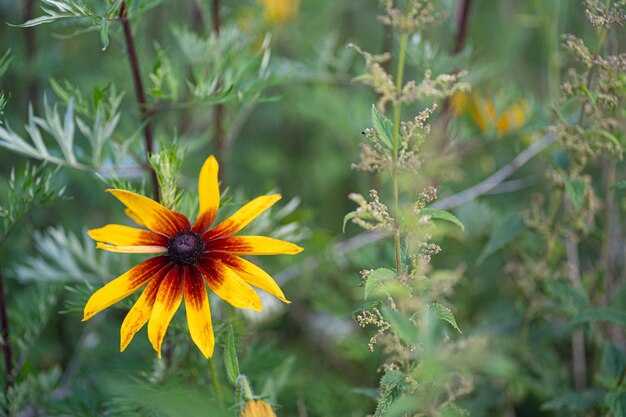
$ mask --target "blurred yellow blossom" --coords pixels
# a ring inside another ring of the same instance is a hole
[[[455,115],[468,117],[472,124],[476,126],[481,133],[495,132],[497,138],[521,127],[527,119],[529,112],[529,107],[527,102],[523,100],[513,103],[500,113],[498,113],[492,100],[483,97],[478,95],[465,93],[456,93],[452,99],[452,108]]]
[[[271,24],[281,24],[296,16],[298,13],[300,5],[300,0],[256,0],[260,3],[264,10],[264,17],[265,21]]]
[[[276,415],[273,411],[270,405],[264,401],[260,400],[248,400],[241,411],[239,417],[276,417]]]

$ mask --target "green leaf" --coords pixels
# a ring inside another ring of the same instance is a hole
[[[542,410],[559,410],[571,412],[583,410],[595,407],[601,404],[606,392],[601,390],[587,390],[579,392],[570,392],[552,399],[551,401],[544,403],[541,407]]]
[[[455,329],[460,333],[462,333],[456,322],[455,318],[451,310],[445,306],[437,302],[429,303],[428,309],[435,314],[435,316],[444,321],[448,323]]]
[[[379,268],[374,270],[367,275],[367,279],[364,286],[364,296],[366,300],[370,294],[370,292],[376,288],[383,286],[385,282],[392,281],[396,279],[396,274],[393,270],[385,268]]]
[[[344,216],[342,228],[342,232],[345,233],[347,222],[356,217],[356,212],[354,211],[348,213]]]
[[[374,308],[378,308],[379,310],[381,309],[383,305],[381,300],[376,300],[374,301],[369,301],[362,304],[358,307],[352,312],[352,318],[356,320],[356,316],[362,312],[363,311],[370,310]]]
[[[418,331],[414,323],[405,316],[385,305],[382,309],[383,316],[400,338],[407,344],[416,344],[418,337]]]
[[[109,29],[108,20],[104,17],[102,17],[100,25],[100,37],[102,45],[102,51],[106,50],[109,44],[108,29]]]
[[[563,178],[566,192],[576,211],[580,211],[584,200],[585,190],[585,184],[582,180],[578,179],[571,180],[563,175]]]
[[[610,188],[616,190],[621,190],[626,189],[626,181],[620,181],[622,182],[618,182],[612,185]]]
[[[237,379],[240,373],[233,332],[232,325],[229,325],[226,332],[226,338],[224,354],[224,360],[226,371],[227,376],[229,381],[233,386],[237,386]]]
[[[463,230],[465,230],[465,227],[461,221],[455,216],[448,211],[432,208],[423,208],[419,210],[420,215],[425,215],[429,216],[434,219],[442,220],[447,221],[456,225]]]
[[[489,240],[477,260],[477,262],[480,266],[484,260],[497,251],[502,248],[516,237],[523,229],[523,223],[520,217],[515,215],[515,216],[505,218],[496,225],[493,230]]]
[[[605,399],[605,403],[609,408],[612,417],[626,417],[626,393],[622,392],[612,392],[607,395]]]
[[[602,352],[601,360],[601,364],[600,366],[602,375],[617,381],[624,371],[624,367],[626,366],[626,355],[610,341],[605,341]]]
[[[387,118],[377,109],[375,105],[372,105],[372,110],[371,114],[373,127],[377,133],[379,137],[383,142],[389,149],[393,149],[393,123]]]
[[[597,321],[613,323],[626,328],[626,312],[611,308],[592,308],[584,310],[573,318],[571,325],[577,325]]]

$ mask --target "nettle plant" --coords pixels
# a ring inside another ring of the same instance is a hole
[[[473,390],[473,383],[469,370],[482,361],[481,356],[485,354],[485,341],[478,339],[459,339],[460,330],[451,309],[445,305],[455,285],[462,278],[462,270],[446,271],[432,270],[430,259],[442,251],[433,238],[444,229],[433,221],[442,220],[464,229],[462,223],[450,213],[429,206],[437,197],[436,189],[421,172],[427,155],[425,143],[434,139],[428,122],[438,106],[433,103],[469,89],[469,85],[461,81],[466,72],[434,75],[429,69],[422,72],[420,81],[405,81],[407,48],[419,48],[416,35],[441,21],[443,17],[429,1],[414,0],[398,5],[390,0],[382,2],[386,14],[378,19],[399,37],[399,48],[395,57],[396,73],[392,77],[384,67],[393,56],[387,52],[376,56],[351,45],[365,60],[368,72],[356,78],[372,87],[379,96],[378,104],[372,107],[372,127],[364,130],[366,142],[361,145],[361,159],[353,168],[373,172],[389,185],[390,190],[371,190],[368,198],[355,192],[349,196],[359,207],[345,217],[344,223],[350,221],[366,230],[389,236],[394,242],[395,268],[385,267],[361,271],[366,303],[357,309],[354,316],[360,326],[374,328],[376,332],[370,339],[369,350],[382,349],[386,359],[379,369],[382,373],[375,416],[413,416],[466,415],[455,400]],[[417,104],[425,108],[415,116],[402,122],[403,111],[412,108]]]
[[[626,363],[623,334],[626,320],[619,294],[623,294],[624,287],[619,278],[624,272],[622,240],[619,221],[621,209],[616,199],[626,183],[618,180],[617,164],[623,157],[626,80],[626,54],[619,51],[616,41],[626,22],[626,2],[587,0],[583,4],[587,18],[594,28],[596,37],[591,44],[572,34],[563,35],[562,45],[570,57],[571,65],[565,70],[560,94],[552,109],[553,125],[548,129],[547,136],[556,143],[547,175],[548,193],[536,195],[525,217],[528,228],[518,241],[507,271],[515,277],[527,306],[520,329],[521,340],[530,345],[533,331],[547,325],[552,327],[549,348],[534,351],[525,361],[531,362],[534,357],[555,357],[559,348],[567,352],[570,372],[558,372],[549,368],[537,368],[523,376],[538,379],[542,397],[552,399],[543,405],[544,409],[569,414],[624,416]]]

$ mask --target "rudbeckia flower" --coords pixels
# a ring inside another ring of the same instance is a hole
[[[121,328],[120,351],[124,350],[137,332],[147,323],[149,340],[160,358],[163,339],[169,324],[184,298],[188,326],[191,338],[205,357],[210,357],[214,349],[214,339],[209,302],[206,286],[218,296],[235,307],[262,311],[260,299],[251,285],[266,291],[284,302],[289,303],[273,278],[260,268],[239,255],[251,255],[297,254],[303,249],[293,243],[262,236],[233,236],[280,199],[280,195],[261,196],[247,203],[230,217],[213,227],[219,207],[218,162],[211,155],[203,165],[199,177],[199,217],[192,226],[187,217],[139,194],[119,189],[107,190],[125,205],[127,215],[148,230],[113,224],[88,231],[89,236],[97,242],[97,248],[113,252],[158,254],[158,256],[145,260],[92,294],[84,309],[84,321],[145,286],[144,290],[123,321]]]
[[[242,417],[276,417],[276,415],[269,404],[261,400],[250,400],[245,403],[243,408],[239,416]]]

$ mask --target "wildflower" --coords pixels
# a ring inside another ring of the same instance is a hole
[[[494,132],[499,137],[521,127],[526,121],[529,110],[527,102],[523,100],[512,104],[500,114],[496,111],[493,101],[477,95],[470,96],[465,93],[457,93],[452,98],[452,104],[453,112],[458,116],[463,115],[467,115],[472,124],[476,126],[481,133]]]
[[[276,415],[269,404],[261,400],[250,400],[245,403],[243,408],[240,413],[239,417],[276,417]]]
[[[293,17],[298,13],[300,2],[299,0],[257,0],[262,6],[264,10],[264,17],[265,21],[271,24],[280,24],[284,23]]]
[[[214,338],[206,285],[218,296],[235,307],[262,311],[260,299],[250,284],[266,291],[284,302],[289,303],[275,281],[262,269],[243,259],[239,255],[297,254],[303,249],[294,244],[264,236],[233,236],[282,197],[278,195],[261,196],[248,203],[227,219],[211,228],[217,214],[220,200],[218,181],[218,162],[211,155],[203,165],[199,177],[199,217],[192,226],[186,216],[171,210],[148,198],[125,190],[107,189],[127,207],[126,214],[148,230],[113,224],[88,231],[89,236],[97,241],[97,247],[111,252],[160,254],[155,257],[145,260],[94,293],[85,305],[83,321],[147,285],[140,297],[128,313],[121,327],[120,351],[124,350],[138,330],[148,322],[148,338],[160,358],[163,339],[168,326],[179,306],[184,295],[188,327],[192,339],[206,358],[210,357],[214,349]]]

